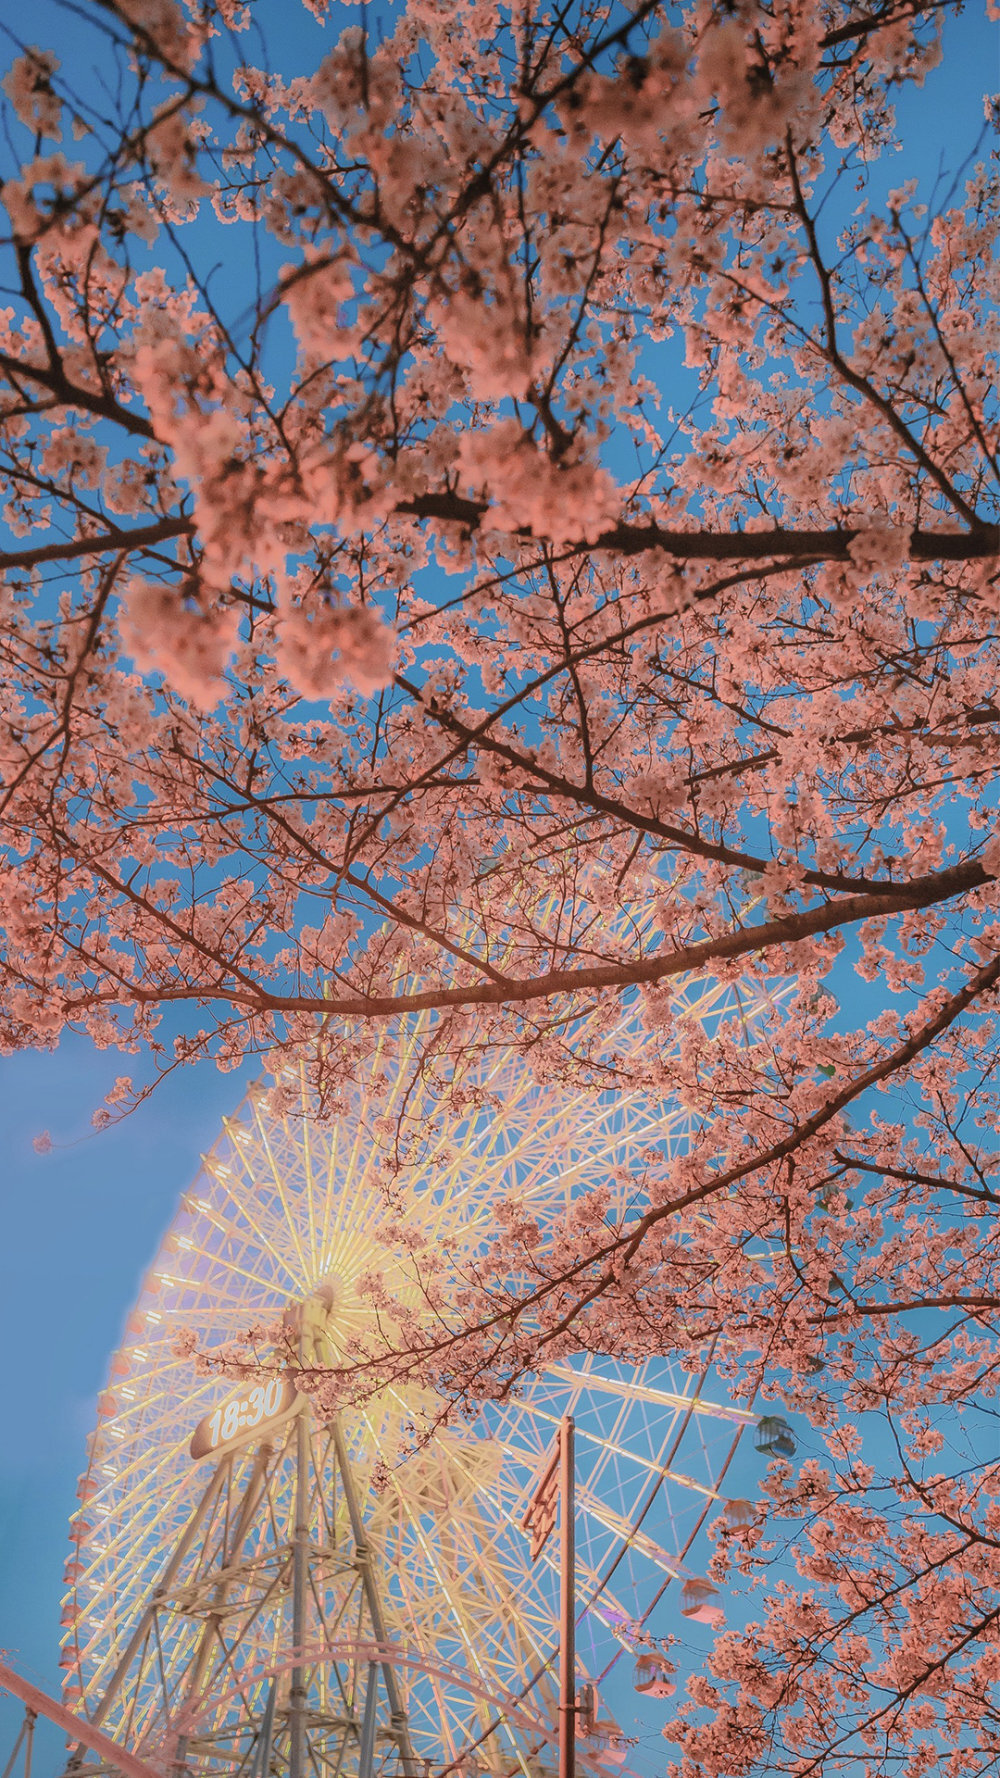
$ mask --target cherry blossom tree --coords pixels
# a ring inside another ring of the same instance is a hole
[[[0,1047],[51,1046],[68,1026],[156,1064],[309,1054],[325,1111],[384,1029],[415,1012],[433,1013],[426,1065],[454,1080],[497,1044],[521,1050],[542,1079],[621,1084],[613,1034],[624,1010],[649,1032],[635,1088],[681,1100],[692,1130],[682,1159],[652,1154],[628,1219],[610,1223],[598,1187],[570,1225],[536,1231],[510,1199],[490,1263],[468,1283],[461,1327],[358,1356],[365,1375],[390,1362],[473,1396],[510,1388],[540,1350],[709,1351],[736,1393],[762,1387],[813,1426],[819,1455],[769,1470],[767,1513],[719,1526],[715,1569],[763,1580],[760,1624],[724,1634],[672,1731],[683,1773],[1000,1771],[1000,1465],[969,1432],[997,1411],[1000,898],[995,247],[999,181],[975,122],[965,159],[925,192],[906,164],[890,190],[896,96],[929,104],[952,0],[568,0],[411,0],[373,14],[215,0],[82,0],[61,16],[73,51],[16,42],[8,69],[2,341]],[[692,980],[729,997],[710,1024],[686,1011]],[[802,1584],[769,1578],[786,1523]],[[132,1102],[125,1077],[105,1114]]]

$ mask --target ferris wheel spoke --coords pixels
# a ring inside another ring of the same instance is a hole
[[[673,1408],[717,1421],[723,1420],[742,1427],[755,1426],[757,1415],[727,1403],[720,1403],[697,1394],[689,1395],[664,1390],[625,1376],[609,1377],[591,1368],[585,1375],[586,1387],[590,1390],[611,1394],[618,1398],[644,1402],[659,1408]],[[581,1375],[566,1365],[546,1366],[544,1378],[573,1387],[581,1387]]]
[[[253,1240],[261,1256],[269,1258],[279,1272],[290,1272],[287,1250],[282,1241],[282,1223],[280,1215],[269,1219],[267,1202],[261,1197],[260,1163],[252,1154],[256,1144],[250,1131],[236,1122],[224,1119],[223,1126],[229,1145],[229,1159],[224,1161],[216,1154],[217,1144],[206,1158],[205,1167],[210,1176],[227,1194],[226,1209],[229,1215],[220,1215],[219,1207],[207,1210],[208,1221],[236,1240]],[[243,1189],[238,1198],[232,1192],[234,1161],[243,1177]],[[280,1188],[275,1178],[272,1188],[275,1200],[281,1202]],[[195,1200],[200,1209],[206,1200]],[[250,1101],[252,1115],[258,1116]]]
[[[468,1633],[461,1608],[457,1605],[451,1576],[447,1574],[436,1553],[431,1547],[418,1518],[409,1511],[405,1496],[400,1495],[400,1505],[409,1518],[411,1533],[422,1553],[430,1573],[434,1578],[450,1611],[452,1622],[470,1664],[479,1677],[483,1677],[479,1655]],[[406,1565],[402,1562],[397,1569],[397,1579],[409,1594],[410,1580]],[[412,1595],[409,1596],[411,1623],[419,1635],[419,1621],[412,1607]]]

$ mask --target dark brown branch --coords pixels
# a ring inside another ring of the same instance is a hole
[[[636,809],[600,791],[591,781],[581,786],[541,765],[535,759],[491,735],[489,729],[506,711],[521,703],[544,682],[541,677],[524,687],[503,708],[491,712],[473,728],[461,722],[452,712],[422,700],[417,687],[397,674],[395,681],[449,733],[458,737],[462,745],[436,764],[437,771],[474,750],[492,753],[543,787],[547,794],[591,810],[638,832],[649,835],[686,854],[761,876],[774,860],[705,839],[691,828],[674,825]],[[802,882],[839,894],[861,892],[885,897],[887,912],[893,911],[899,897],[908,894],[907,882],[882,881],[859,874],[851,875],[808,868],[802,871]],[[553,678],[571,664],[573,658],[567,653],[565,660],[559,659],[543,678]]]
[[[924,0],[914,0],[913,4],[897,7],[888,6],[883,13],[868,13],[825,34],[820,40],[820,48],[825,49],[835,47],[843,43],[857,40],[889,28],[896,23],[914,19],[920,13],[944,10],[946,0],[934,0],[934,4],[928,6]]]
[[[27,379],[44,387],[64,406],[74,408],[112,421],[130,434],[150,440],[155,440],[155,433],[151,423],[140,415],[133,413],[112,397],[81,385],[72,383],[59,366],[48,368],[18,359],[0,351],[0,370],[6,371],[18,387],[20,379]]]
[[[850,561],[851,544],[867,535],[862,529],[790,530],[777,527],[764,531],[711,532],[706,530],[681,531],[665,528],[652,519],[644,524],[621,522],[590,539],[569,542],[563,547],[568,555],[602,551],[627,557],[658,549],[678,560],[745,560],[749,562],[771,560],[776,556],[788,557],[790,564],[806,561]],[[911,531],[907,555],[914,561],[961,561],[981,560],[1000,553],[1000,527],[983,523],[973,530],[939,531],[916,528]],[[490,505],[451,493],[427,493],[400,503],[395,510],[399,515],[453,523],[476,532],[488,517]],[[513,534],[527,542],[537,540],[529,526]]]
[[[923,1185],[929,1189],[954,1192],[959,1195],[1000,1205],[1000,1196],[986,1188],[975,1188],[964,1185],[957,1181],[908,1169],[876,1164],[835,1149],[833,1158],[846,1168],[896,1180],[902,1183]]]
[[[193,536],[196,530],[194,520],[184,517],[166,518],[146,526],[123,529],[114,528],[101,535],[86,536],[19,551],[0,552],[0,571],[29,568],[49,562],[65,561],[112,551],[127,552],[155,546],[177,536]]]
[[[384,1019],[431,1008],[519,1005],[555,996],[604,989],[619,990],[704,972],[716,964],[798,942],[848,926],[946,902],[991,882],[975,859],[961,865],[910,883],[891,908],[880,895],[855,896],[836,904],[823,903],[796,913],[682,946],[650,958],[600,964],[578,969],[557,969],[529,979],[506,977],[496,982],[433,988],[395,995],[345,994],[327,997],[273,994],[256,982],[238,990],[221,982],[172,988],[164,983],[148,990],[129,983],[127,997],[138,1003],[216,998],[260,1012],[301,1012]],[[103,882],[143,906],[143,901],[103,868],[91,865]],[[183,929],[157,909],[155,915],[174,930],[180,943],[188,938]],[[82,997],[81,1004],[96,1004],[107,997],[97,993]],[[214,958],[223,973],[232,966]],[[988,967],[1000,972],[1000,962]]]

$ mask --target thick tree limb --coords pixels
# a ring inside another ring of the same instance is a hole
[[[701,940],[649,958],[611,962],[575,969],[555,969],[529,979],[505,976],[495,981],[452,987],[441,986],[397,995],[332,994],[327,997],[272,993],[261,983],[253,983],[225,957],[211,957],[219,972],[214,982],[174,987],[164,982],[150,987],[129,984],[124,997],[137,1003],[217,999],[255,1011],[284,1013],[305,1012],[380,1020],[415,1012],[455,1007],[521,1005],[561,995],[655,984],[684,975],[697,975],[717,964],[820,936],[846,926],[938,905],[992,882],[976,860],[911,882],[891,907],[881,895],[862,895],[822,904],[717,937]],[[144,899],[101,866],[89,865],[107,886],[153,913]],[[190,942],[182,926],[159,910],[154,912],[179,942]],[[243,974],[243,987],[228,986],[225,977],[232,973]],[[82,1004],[97,1004],[104,996],[86,995]]]
[[[653,520],[643,523],[621,522],[593,536],[560,546],[572,555],[601,551],[628,557],[656,549],[681,560],[772,560],[776,556],[787,557],[791,563],[850,560],[851,545],[868,534],[861,529],[801,530],[777,527],[758,531],[679,530],[663,527]],[[1000,553],[1000,527],[984,523],[974,530],[940,531],[918,528],[911,530],[908,551],[910,559],[918,561],[966,561],[987,559]],[[454,523],[474,532],[489,524],[489,504],[448,493],[428,493],[400,503],[395,510],[402,515]],[[527,526],[515,534],[526,541],[538,540]]]
[[[148,525],[122,529],[114,528],[98,536],[86,536],[19,551],[0,552],[0,571],[30,568],[50,562],[67,561],[109,552],[127,552],[155,546],[176,537],[195,535],[196,527],[192,519],[184,517],[162,519]]]

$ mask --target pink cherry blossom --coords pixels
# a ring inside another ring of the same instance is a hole
[[[96,1115],[123,1117],[159,1071],[261,1058],[308,1069],[319,1117],[336,1117],[361,1070],[398,1067],[397,1033],[420,1018],[420,1069],[453,1113],[490,1106],[488,1059],[511,1049],[548,1092],[634,1094],[651,1106],[649,1143],[614,1159],[624,1218],[605,1178],[587,1179],[565,1215],[540,1223],[512,1184],[452,1321],[444,1255],[421,1254],[421,1278],[440,1333],[396,1309],[376,1261],[363,1287],[393,1333],[312,1386],[332,1402],[406,1376],[472,1402],[509,1391],[542,1354],[605,1353],[625,1363],[665,1349],[792,1430],[762,1458],[757,1495],[717,1511],[694,1621],[709,1653],[668,1725],[673,1773],[964,1777],[997,1766],[999,1472],[986,1436],[996,1410],[1000,934],[997,177],[958,117],[948,177],[930,193],[893,110],[939,125],[935,69],[961,8],[798,0],[501,7],[492,0],[401,0],[378,33],[351,8],[306,4],[308,35],[282,31],[292,0],[108,0],[79,63],[107,71],[100,133],[75,73],[45,47],[18,52],[5,76],[7,264],[1,320],[0,1051],[53,1046],[69,1028],[136,1058]],[[397,1191],[429,1134],[372,1128],[386,1191]],[[258,67],[261,42],[282,40],[282,66]]]

